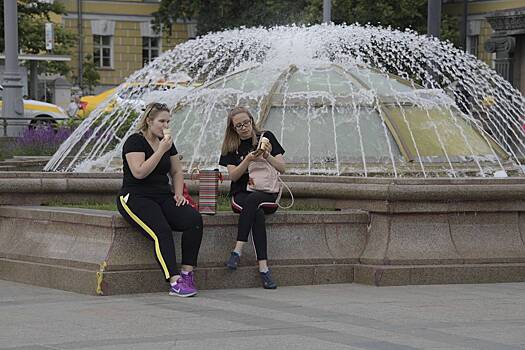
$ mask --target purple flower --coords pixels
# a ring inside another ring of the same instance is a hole
[[[26,129],[23,133],[21,137],[17,138],[15,142],[10,145],[10,150],[13,155],[52,155],[65,140],[71,135],[72,131],[69,127],[60,127],[56,128],[48,124],[46,124]]]

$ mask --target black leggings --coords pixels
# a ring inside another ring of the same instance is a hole
[[[274,203],[277,198],[277,194],[272,194],[260,192],[250,192],[247,191],[236,193],[233,198],[233,203],[240,211],[240,215],[238,225],[238,233],[237,240],[240,241],[247,242],[249,234],[251,230],[256,253],[257,260],[267,260],[267,240],[265,222],[265,214],[269,214],[276,211],[277,207],[271,209],[259,207],[261,203]]]
[[[203,233],[203,224],[201,214],[189,205],[177,206],[171,194],[152,195],[132,194],[123,193],[117,197],[117,206],[120,213],[128,222],[148,238],[154,241],[155,256],[161,267],[166,279],[178,274],[172,230],[183,232],[181,244],[182,252],[182,265],[196,266]]]

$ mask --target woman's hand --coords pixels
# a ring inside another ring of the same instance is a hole
[[[172,146],[173,142],[172,141],[172,137],[170,136],[166,136],[160,140],[159,144],[159,148],[158,148],[161,152],[163,154],[169,150]]]
[[[272,146],[270,142],[265,142],[261,144],[261,149],[263,150],[263,154],[262,154],[264,159],[267,159],[269,155],[270,155],[272,150]]]
[[[189,203],[187,199],[181,194],[175,194],[174,198],[177,206],[185,205]]]
[[[261,149],[266,153],[271,153],[272,149],[272,146],[270,142],[265,142],[261,144]]]
[[[249,163],[250,163],[258,158],[261,154],[259,151],[252,151],[246,155],[245,160]]]

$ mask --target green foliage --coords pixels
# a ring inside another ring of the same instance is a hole
[[[32,54],[38,54],[46,51],[45,44],[45,22],[51,22],[51,15],[61,15],[66,13],[65,8],[60,2],[44,2],[36,0],[17,0],[18,18],[18,44],[21,51]],[[77,38],[76,34],[66,30],[59,24],[54,24],[54,49],[49,53],[60,55],[68,54],[70,49],[75,45]],[[69,74],[70,69],[66,62],[40,62],[39,67],[40,72],[55,73],[65,75]],[[0,31],[4,32],[4,12],[3,1],[0,10]],[[4,52],[5,46],[3,33],[0,37],[0,52]]]
[[[92,57],[89,53],[85,58],[83,65],[83,74],[82,74],[84,86],[85,86],[90,94],[93,94],[94,87],[98,85],[100,79],[100,75],[95,65]]]
[[[4,144],[0,144],[0,161],[7,159],[12,157],[13,155],[12,149],[8,147]]]
[[[158,12],[154,13],[155,18],[154,23],[158,29],[162,25],[164,31],[170,33],[172,24],[179,18],[188,19],[193,19],[197,21],[197,30],[199,35],[231,28],[244,26],[248,27],[257,26],[268,26],[298,22],[302,22],[304,15],[304,10],[310,0],[259,0],[255,1],[237,0],[162,0],[160,7]]]
[[[154,14],[154,23],[158,28],[162,27],[167,32],[171,32],[171,25],[179,18],[197,20],[197,30],[199,35],[235,27],[270,26],[284,24],[313,24],[322,22],[323,0],[161,0],[159,11]],[[335,24],[349,23],[356,23],[378,25],[400,29],[410,28],[421,34],[425,34],[427,29],[427,0],[332,0],[332,19]],[[443,15],[443,39],[447,39],[457,44],[458,33],[456,20],[447,15]]]

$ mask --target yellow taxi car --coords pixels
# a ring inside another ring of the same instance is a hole
[[[59,106],[49,103],[33,100],[23,100],[24,110],[24,118],[3,118],[2,114],[3,100],[3,88],[0,84],[0,136],[18,136],[28,127],[40,124],[56,124],[57,122],[67,120],[68,117],[64,110]]]
[[[78,115],[80,118],[88,116],[91,112],[108,99],[111,98],[104,109],[104,112],[111,112],[118,103],[124,103],[133,101],[133,105],[141,103],[132,95],[138,96],[137,95],[143,96],[147,93],[177,89],[187,89],[198,86],[198,84],[189,84],[189,81],[179,81],[175,82],[171,81],[161,81],[154,83],[125,83],[121,86],[109,89],[97,95],[81,97],[80,101],[82,108]]]
[[[78,111],[83,114],[78,116],[82,117],[89,115],[96,107],[107,99],[115,94],[117,87],[107,90],[97,95],[89,96],[91,95],[81,97],[80,102],[82,107],[82,111]]]

